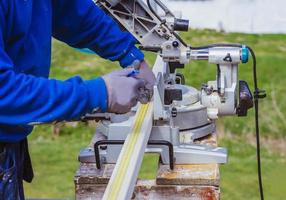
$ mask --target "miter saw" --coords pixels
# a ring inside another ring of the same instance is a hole
[[[160,153],[162,164],[170,164],[172,169],[174,163],[178,164],[201,163],[227,163],[227,152],[225,148],[195,144],[195,140],[206,136],[215,132],[215,122],[219,117],[233,115],[246,116],[248,109],[253,108],[253,97],[246,82],[238,80],[238,64],[248,62],[249,48],[243,45],[229,44],[210,45],[202,47],[191,47],[182,40],[176,31],[188,31],[189,21],[178,18],[159,0],[146,1],[140,0],[101,0],[94,2],[119,23],[121,27],[131,33],[137,40],[141,49],[154,52],[158,55],[152,71],[156,76],[156,83],[154,87],[153,102],[154,102],[153,125],[151,134],[146,152],[153,152]],[[98,169],[101,163],[115,163],[117,159],[124,141],[130,129],[136,111],[136,107],[129,113],[121,115],[107,113],[87,115],[85,119],[95,118],[100,120],[98,124],[93,147],[88,147],[82,150],[79,157],[80,162],[96,162]],[[197,60],[205,60],[214,65],[217,69],[216,79],[205,84],[199,89],[184,85],[184,75],[175,72],[177,68],[183,68],[185,64]]]

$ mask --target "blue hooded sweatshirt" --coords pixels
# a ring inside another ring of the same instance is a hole
[[[96,6],[92,0],[0,0],[0,141],[13,142],[22,140],[31,132],[33,127],[28,125],[30,122],[51,122],[57,120],[68,120],[77,119],[96,108],[100,109],[102,112],[106,111],[107,103],[107,94],[104,82],[102,78],[98,78],[93,80],[82,80],[79,76],[63,81],[48,79],[50,66],[51,52],[51,38],[53,37],[75,48],[87,48],[95,52],[102,57],[114,61],[119,61],[122,67],[128,66],[136,59],[141,60],[144,58],[143,54],[134,46],[136,41],[129,33],[121,31],[116,23],[100,9]]]

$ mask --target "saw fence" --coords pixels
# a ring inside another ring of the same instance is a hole
[[[158,200],[162,199],[167,200],[172,200],[177,199],[182,200],[186,199],[195,200],[214,200],[219,199],[220,193],[220,188],[219,164],[198,164],[200,165],[193,164],[181,165],[175,164],[174,170],[170,170],[169,165],[158,164],[157,175],[155,180],[142,180],[138,179],[134,190],[132,199],[139,199]],[[78,200],[94,200],[102,198],[105,190],[114,168],[116,164],[106,164],[101,167],[102,168],[98,170],[95,163],[87,163],[81,162],[79,168],[74,177],[76,198]],[[207,144],[211,146],[217,146],[217,139],[215,133],[196,142],[199,144]],[[96,139],[94,138],[91,144],[92,147]]]

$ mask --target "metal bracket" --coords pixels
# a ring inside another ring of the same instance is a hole
[[[101,169],[100,159],[100,155],[99,148],[101,145],[123,145],[125,140],[99,140],[101,141],[97,141],[94,145],[94,150],[96,165],[97,169]],[[170,159],[169,165],[171,170],[175,169],[174,168],[174,160],[173,145],[169,141],[161,140],[149,140],[148,142],[148,146],[149,145],[167,146],[169,150],[169,161]]]

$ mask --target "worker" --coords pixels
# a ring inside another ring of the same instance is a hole
[[[144,86],[152,92],[155,77],[144,60],[144,55],[135,45],[136,41],[130,33],[121,31],[115,22],[90,0],[0,0],[0,200],[11,200],[24,199],[23,181],[32,182],[33,172],[30,157],[28,151],[27,136],[34,130],[31,124],[46,123],[61,120],[78,120],[87,113],[95,112],[127,113],[138,101],[138,89]],[[62,81],[48,78],[49,74],[51,58],[51,41],[52,37],[64,42],[72,47],[81,49],[86,48],[106,59],[113,61],[119,61],[122,69],[103,76],[89,80],[84,80],[78,76]],[[136,77],[128,76],[133,69],[129,67],[137,63],[139,67],[139,73]]]

